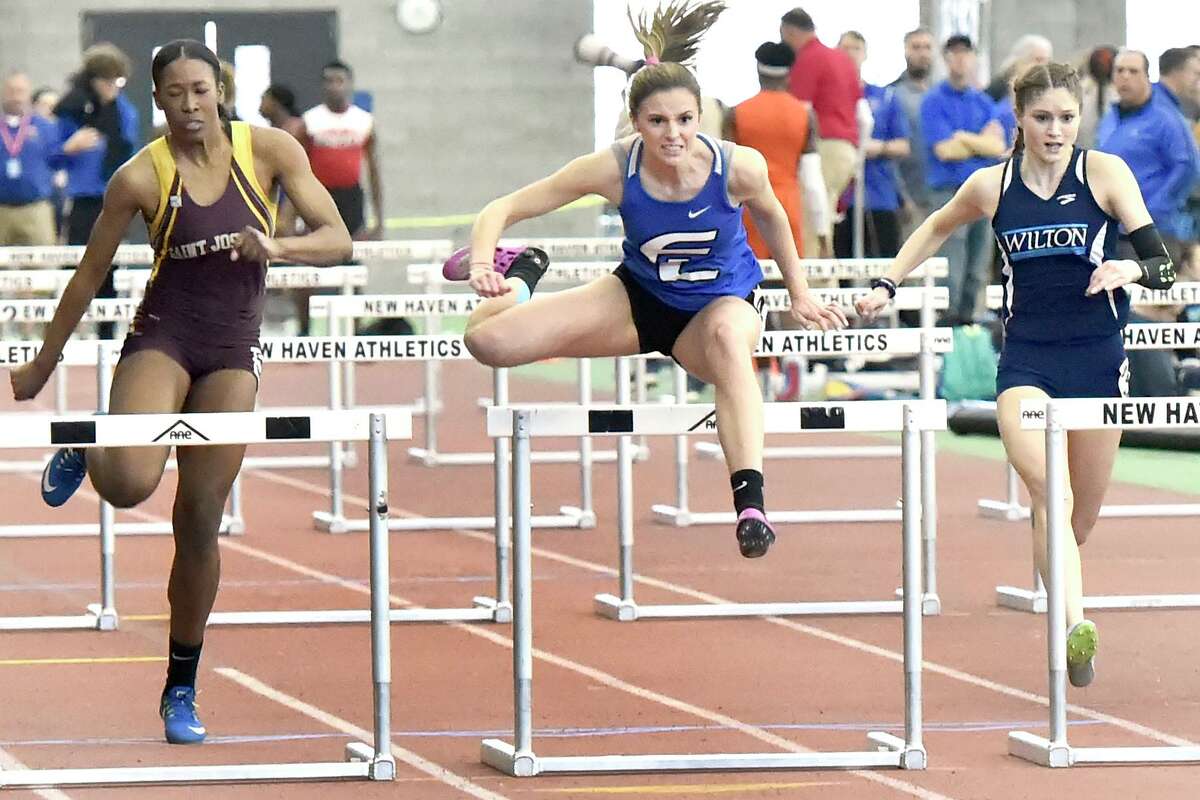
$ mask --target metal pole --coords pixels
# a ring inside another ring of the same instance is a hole
[[[344,506],[342,494],[343,486],[343,468],[341,444],[337,442],[329,442],[330,504],[331,530],[344,528]],[[329,361],[330,410],[339,410],[343,407],[342,400],[340,374],[335,361]]]
[[[920,434],[921,520],[924,563],[924,593],[933,599],[937,594],[937,509],[936,486],[936,440],[934,431],[922,430]],[[932,342],[933,333],[931,327],[923,329],[920,359],[920,397],[924,400],[935,400],[934,361]],[[931,287],[926,286],[921,314],[923,323],[926,316],[932,321]]]
[[[514,649],[515,713],[515,756],[532,755],[532,588],[531,565],[530,410],[523,409],[514,411],[513,493],[512,500],[514,532]]]
[[[908,748],[914,749],[922,747],[922,644],[921,551],[918,520],[915,510],[918,506],[918,494],[921,490],[920,478],[916,453],[919,442],[919,436],[911,406],[905,405],[902,438],[902,493],[903,497],[902,520],[903,622],[905,690],[905,740]]]
[[[101,592],[101,619],[115,616],[115,556],[114,507],[102,498],[100,505],[100,515],[99,522],[100,530]],[[112,379],[108,341],[100,340],[97,346],[97,385],[98,411],[103,414],[108,414]]]
[[[510,463],[510,440],[505,437],[497,437],[493,440],[494,452],[494,507],[496,563],[496,585],[495,598],[498,605],[511,603],[509,577],[511,553],[511,519],[510,512],[512,467]],[[508,386],[501,376],[502,369],[493,369],[493,405],[497,407],[508,406]]]
[[[1006,461],[1006,491],[1007,503],[1010,511],[1019,508],[1020,503],[1018,480],[1019,476],[1012,464]]]
[[[853,257],[857,259],[865,258],[864,215],[865,194],[864,183],[864,165],[865,157],[864,144],[860,137],[856,153],[857,157],[856,162],[854,194],[854,207],[852,213]],[[830,203],[834,206],[831,210],[831,215],[836,213],[837,198],[830,198]]]
[[[1066,746],[1066,609],[1062,537],[1066,530],[1064,473],[1066,468],[1064,432],[1057,420],[1056,407],[1052,401],[1046,404],[1047,555],[1048,575],[1047,633],[1049,657],[1050,733],[1051,745]]]
[[[424,369],[425,389],[424,393],[425,415],[425,445],[427,458],[434,456],[437,452],[438,445],[437,436],[437,405],[440,395],[440,377],[441,361],[431,359],[424,362]],[[441,317],[434,316],[430,318],[427,324],[430,334],[441,334]],[[435,284],[427,282],[426,289],[427,293],[433,290]]]
[[[368,463],[370,504],[369,541],[371,609],[371,634],[375,736],[374,747],[376,759],[391,757],[390,707],[391,663],[390,640],[390,596],[388,514],[388,472],[385,415],[376,413],[370,415],[370,430]]]
[[[628,602],[633,602],[633,546],[632,445],[631,437],[627,435],[618,436],[617,453],[619,564],[619,577],[621,600]],[[622,405],[629,405],[631,393],[628,358],[620,357],[616,361],[617,404]]]
[[[228,504],[229,506],[229,516],[231,520],[231,529],[243,520],[243,508],[242,501],[243,497],[242,488],[242,474],[240,469],[232,485]]]
[[[593,479],[593,444],[590,436],[581,436],[579,443],[580,461],[581,511],[584,516],[592,516],[594,510]],[[590,406],[592,401],[591,359],[582,358],[578,360],[579,402],[583,406]]]
[[[685,515],[688,511],[688,437],[680,435],[675,438],[676,482],[676,503],[677,515]],[[687,403],[687,373],[677,362],[674,366],[674,383],[676,403],[682,405]]]
[[[60,365],[55,373],[55,413],[59,415],[66,415],[68,407],[68,372],[69,368],[65,365]]]

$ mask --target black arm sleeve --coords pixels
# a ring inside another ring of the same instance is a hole
[[[1137,255],[1137,261],[1143,274],[1137,283],[1151,289],[1169,289],[1174,283],[1176,276],[1175,266],[1154,224],[1150,223],[1130,233],[1129,240]]]

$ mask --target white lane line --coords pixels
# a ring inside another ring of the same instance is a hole
[[[660,704],[742,733],[789,752],[806,753],[813,751],[787,739],[728,716],[630,683],[603,671],[534,647],[533,656],[543,661],[587,677],[599,683],[642,699]],[[370,589],[362,585],[239,542],[223,539],[222,545],[244,555],[265,561],[275,566],[329,582],[361,594],[369,595]],[[949,797],[881,773],[855,770],[851,774],[901,792],[921,800],[955,800]],[[486,629],[461,623],[446,623],[452,627],[509,649],[513,647],[512,639]],[[414,606],[414,602],[389,592],[389,602],[399,606]]]
[[[214,671],[254,693],[339,731],[354,737],[369,745],[374,743],[374,733],[270,686],[258,679],[236,669],[218,666]],[[470,796],[484,800],[507,800],[503,796],[486,789],[451,771],[391,742],[392,755],[398,760]]]
[[[948,666],[925,660],[923,670],[1007,696],[1049,708],[1049,697],[1013,687]],[[764,617],[767,622],[866,653],[902,664],[903,654],[872,644],[782,617]],[[1174,746],[1199,746],[1190,740],[1080,705],[1069,703],[1066,709],[1076,715],[1105,723],[1143,737]],[[634,582],[678,594],[708,603],[725,604],[734,601],[674,583],[635,573]],[[535,546],[531,551],[534,555],[598,574],[616,577],[617,569]],[[291,478],[285,484],[319,494],[327,494],[327,488]],[[476,531],[455,529],[455,533],[492,545],[493,539],[490,534]],[[345,501],[368,507],[366,499],[344,494]],[[419,515],[392,506],[391,512],[414,517]],[[254,476],[274,481],[278,476],[256,471]]]
[[[3,771],[14,771],[31,769],[14,756],[0,748],[0,788],[4,785]],[[45,800],[71,800],[69,796],[60,790],[51,788],[38,788],[30,790]]]

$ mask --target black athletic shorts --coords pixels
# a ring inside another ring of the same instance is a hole
[[[361,232],[365,226],[365,202],[364,193],[361,185],[357,184],[351,187],[333,188],[328,190],[348,231],[352,236]]]
[[[122,359],[144,350],[156,350],[163,353],[183,367],[193,382],[208,374],[221,370],[232,369],[251,372],[257,380],[261,377],[263,358],[257,330],[231,335],[227,332],[218,334],[210,330],[199,330],[179,321],[140,313],[124,342],[121,353]]]
[[[633,320],[639,341],[639,353],[657,352],[673,358],[673,349],[676,341],[686,326],[699,311],[677,309],[664,303],[640,285],[626,265],[622,264],[612,273],[623,282],[630,303]],[[754,291],[744,298],[754,309]]]

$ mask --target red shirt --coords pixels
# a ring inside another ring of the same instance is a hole
[[[819,124],[821,139],[842,139],[857,145],[858,137],[856,114],[856,102],[863,96],[856,67],[848,55],[840,50],[827,47],[814,36],[798,51],[789,79],[789,89],[794,96],[812,104]]]

